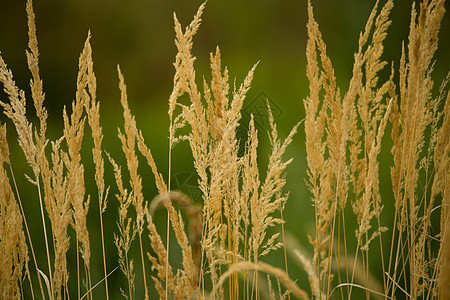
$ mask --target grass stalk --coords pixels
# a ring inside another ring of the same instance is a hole
[[[11,176],[13,181],[14,189],[15,189],[21,213],[25,227],[27,236],[29,242],[33,260],[37,275],[40,290],[42,298],[43,299],[45,299],[43,286],[42,283],[38,270],[39,270],[37,262],[33,244],[31,238],[28,225],[22,203],[14,173],[12,167],[11,162],[9,165]],[[30,284],[32,292],[34,298],[33,286],[30,277]]]
[[[280,209],[281,220],[283,221],[281,224],[282,237],[283,247],[284,256],[285,270],[285,271],[288,277],[289,275],[287,257],[286,245],[285,230],[284,225],[283,210],[281,206],[280,205],[279,211]],[[288,294],[288,300],[290,300],[290,294]]]
[[[105,285],[106,299],[109,299],[109,292],[107,274],[106,254],[105,253],[104,233],[103,224],[102,212],[101,201],[99,201],[100,219],[101,240],[102,244],[102,252],[103,266]]]
[[[149,296],[148,291],[146,276],[145,264],[144,257],[143,248],[142,239],[140,231],[138,233],[140,248],[141,260],[143,272],[143,276],[145,292],[145,299],[148,299]]]
[[[80,276],[80,267],[79,250],[79,243],[78,234],[76,234],[76,255],[77,255],[76,259],[77,269],[77,299],[80,299],[81,295],[81,291]]]
[[[47,231],[45,221],[43,203],[40,186],[39,183],[39,178],[36,178],[36,183],[38,191],[39,197],[40,208],[42,224],[43,226],[43,231],[46,249],[47,261],[49,273],[50,280],[48,289],[51,294],[49,295],[50,299],[51,300],[53,300],[54,295],[53,294],[53,284],[52,270],[51,266],[48,240],[47,235]]]
[[[167,253],[166,260],[166,278],[165,299],[168,300],[168,291],[168,287],[169,277],[168,279],[169,272],[168,268],[170,264],[169,265],[170,243],[170,214],[168,210],[167,209],[166,231],[166,249]],[[170,135],[169,139],[168,170],[168,191],[170,194],[171,188],[171,183],[172,155],[173,141],[172,128],[173,124],[172,115],[170,115],[170,131],[169,129]]]

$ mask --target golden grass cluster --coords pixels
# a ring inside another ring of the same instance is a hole
[[[354,57],[353,73],[345,93],[338,88],[334,70],[310,3],[308,9],[306,57],[310,94],[304,99],[308,184],[314,209],[315,232],[309,236],[313,257],[309,260],[307,250],[294,248],[284,228],[283,212],[289,193],[284,190],[286,169],[292,160],[282,158],[301,123],[295,125],[285,139],[280,138],[268,103],[270,151],[266,173],[262,175],[258,161],[258,132],[251,116],[244,151],[240,151],[237,130],[241,121],[241,111],[257,65],[248,72],[242,84],[230,86],[228,70],[222,67],[219,48],[210,56],[211,82],[204,79],[202,88],[198,87],[192,51],[193,37],[198,30],[205,4],[201,5],[193,20],[184,30],[175,15],[176,48],[174,86],[169,98],[169,174],[162,175],[129,107],[124,76],[117,66],[124,125],[117,132],[127,164],[121,167],[102,145],[103,136],[89,33],[79,60],[76,95],[70,110],[63,108],[63,135],[55,141],[47,137],[47,114],[42,81],[39,74],[38,47],[32,1],[27,0],[29,45],[26,54],[31,75],[31,98],[17,86],[4,60],[0,55],[0,81],[8,98],[0,101],[3,112],[16,128],[19,145],[32,172],[26,177],[35,187],[42,227],[42,236],[31,236],[20,193],[25,187],[17,186],[7,138],[6,125],[0,127],[0,299],[22,299],[25,294],[35,299],[94,299],[93,289],[103,289],[106,300],[114,287],[108,284],[108,276],[119,267],[127,281],[119,289],[125,298],[136,299],[136,285],[143,286],[145,298],[181,299],[346,298],[360,297],[450,299],[450,94],[446,86],[449,76],[443,82],[437,96],[432,95],[434,82],[431,77],[438,40],[439,27],[445,11],[443,0],[422,1],[418,12],[413,5],[408,44],[402,47],[401,61],[391,63],[391,76],[384,82],[380,72],[389,65],[382,57],[393,1],[389,0],[380,8],[377,2],[359,39],[358,50]],[[201,203],[195,203],[186,195],[171,188],[172,150],[180,142],[189,143],[202,197]],[[381,198],[379,156],[386,128],[391,128],[393,162],[391,168],[392,193],[390,199]],[[92,203],[99,207],[98,225],[101,236],[102,278],[92,277],[92,254],[87,217]],[[144,157],[152,173],[159,195],[144,195],[139,155]],[[85,173],[86,158],[82,157],[86,120],[91,132],[94,174]],[[288,271],[287,253],[293,251],[308,275],[309,283],[297,281],[298,275]],[[110,185],[118,202],[117,228],[103,223],[103,215],[112,199]],[[104,232],[113,230],[118,262],[108,266],[106,256],[111,247],[105,244]],[[175,268],[170,263],[170,233],[174,233],[183,264]],[[157,228],[152,217],[160,205],[167,209],[167,228]],[[280,268],[264,262],[264,256],[274,250],[284,256],[284,266]],[[377,281],[371,272],[373,255],[380,255],[383,273]],[[46,261],[38,261],[33,241],[44,238]],[[69,274],[67,257],[70,246],[76,249],[76,274]],[[39,124],[32,124],[27,116],[27,98],[32,99]],[[105,157],[114,170],[115,182],[105,182]],[[383,208],[394,210],[394,219],[385,225],[382,219]],[[84,187],[87,180],[95,181],[98,192],[92,194]],[[133,244],[139,242],[139,257],[129,252]],[[440,220],[440,228],[432,228],[432,219]]]

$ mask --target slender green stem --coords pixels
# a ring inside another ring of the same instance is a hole
[[[348,259],[348,255],[346,239],[346,232],[345,227],[346,229],[345,218],[345,214],[343,209],[341,213],[342,217],[343,231],[343,235],[344,243],[343,241],[344,247],[345,262],[346,278],[346,282],[349,282],[349,278]],[[349,287],[347,284],[347,294],[349,294]],[[344,300],[344,297],[343,298]]]
[[[340,271],[341,263],[341,253],[340,249],[341,249],[340,245],[341,241],[340,234],[341,236],[341,214],[339,214],[338,217],[339,217],[338,222],[338,232],[337,251],[337,272],[339,284],[343,283],[342,282]],[[343,289],[340,289],[341,294],[341,298],[344,299]]]
[[[167,211],[167,215],[166,240],[167,250],[166,248],[167,253],[166,260],[166,277],[165,296],[166,300],[168,299],[169,273],[169,262],[170,234],[170,214],[168,210]],[[171,189],[171,170],[172,160],[173,134],[173,116],[171,113],[169,116],[170,120],[169,137],[169,142],[168,165],[168,188],[167,193],[170,193]]]
[[[104,200],[101,198],[99,198],[99,209],[100,218],[101,236],[102,246],[103,266],[104,271],[105,283],[106,299],[109,299],[108,283],[107,276],[107,271],[106,258],[105,251],[104,234],[103,223],[101,202],[100,200]]]
[[[285,232],[284,225],[283,210],[280,202],[280,211],[282,223],[281,224],[282,233],[283,243],[284,257],[285,263],[286,275],[289,276],[287,258],[286,247]],[[288,300],[290,300],[290,292],[288,295]]]
[[[44,213],[43,202],[39,181],[39,179],[36,175],[36,183],[38,190],[40,207],[42,223],[43,225],[44,235],[46,250],[48,267],[50,280],[49,284],[50,286],[50,290],[51,294],[49,295],[50,299],[53,299],[53,279],[51,266],[49,248],[45,220]]]
[[[142,237],[140,229],[139,231],[139,239],[141,255],[142,267],[143,272],[143,276],[145,292],[145,299],[148,299],[148,290],[146,277],[145,268],[145,263],[143,250]]]
[[[360,246],[360,242],[358,239],[355,253],[355,258],[354,260],[352,274],[350,287],[348,297],[349,300],[351,299],[352,287],[353,287],[354,277],[356,267],[358,256],[359,251],[358,250]]]
[[[81,295],[80,286],[80,279],[79,256],[79,244],[78,233],[76,233],[76,248],[77,260],[76,258],[77,266],[77,299],[80,299],[80,293]]]
[[[319,239],[318,216],[318,208],[317,210],[318,203],[317,186],[315,186],[314,206],[315,219],[316,237],[316,246],[317,264],[317,270],[319,285],[320,292],[319,297],[320,300],[322,300],[322,291],[320,269],[320,248],[319,250],[320,243]]]

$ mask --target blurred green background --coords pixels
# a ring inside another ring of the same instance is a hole
[[[34,4],[40,55],[40,65],[46,98],[45,104],[50,114],[48,137],[54,140],[62,135],[62,108],[69,106],[75,95],[78,58],[89,30],[91,29],[94,65],[98,83],[97,98],[101,103],[101,117],[104,133],[104,147],[118,162],[125,164],[117,134],[117,127],[123,127],[116,68],[119,63],[127,84],[130,107],[152,150],[161,172],[167,177],[167,155],[168,133],[167,100],[172,88],[174,69],[172,64],[176,53],[173,26],[173,11],[177,15],[184,28],[191,20],[202,1],[148,1],[36,0]],[[218,45],[221,49],[223,66],[228,66],[230,75],[239,85],[253,64],[260,60],[245,106],[243,119],[246,123],[250,112],[262,117],[258,126],[260,138],[260,161],[264,172],[269,152],[264,115],[260,108],[267,97],[272,105],[281,136],[285,137],[292,126],[304,118],[303,99],[308,95],[308,84],[305,73],[306,15],[306,0],[290,1],[240,1],[236,0],[224,1],[210,0],[207,4],[200,29],[194,40],[193,54],[197,57],[196,70],[199,85],[203,76],[210,81],[209,55]],[[350,78],[359,33],[363,28],[375,1],[337,1],[313,0],[314,11],[334,66],[340,89],[345,92]],[[307,241],[307,235],[314,232],[313,210],[305,183],[306,175],[306,159],[303,125],[285,157],[295,157],[288,169],[286,190],[291,192],[284,214],[286,227],[311,254],[312,250]],[[26,65],[27,30],[26,25],[25,1],[0,0],[0,50],[18,85],[29,95],[29,72]],[[43,270],[45,265],[38,201],[36,191],[23,175],[31,173],[16,142],[15,129],[2,113],[0,122],[7,122],[15,172],[34,240]],[[398,67],[402,41],[407,41],[412,1],[396,1],[391,16],[392,22],[385,45],[384,59]],[[174,185],[195,196],[195,175],[187,145],[182,143],[173,153],[173,173]],[[104,215],[109,271],[117,265],[116,249],[113,244],[113,232],[116,232],[117,204],[111,165],[106,161],[107,182],[111,187],[108,209]],[[437,87],[447,73],[450,60],[450,19],[447,13],[442,23],[434,75]],[[384,217],[389,225],[390,206],[392,202],[389,168],[391,164],[389,130],[385,135],[386,144],[380,156],[381,186],[386,208]],[[102,273],[98,227],[98,207],[96,201],[91,201],[89,223],[93,253],[92,262],[93,282],[98,281]],[[96,191],[93,180],[90,131],[86,126],[84,156],[87,191],[95,199]],[[142,164],[140,168],[147,200],[151,199],[157,194],[149,168]],[[125,287],[121,271],[116,271],[110,278],[111,290],[115,293],[113,299],[120,297],[118,286]],[[289,274],[308,290],[304,271],[292,263]],[[162,209],[155,217],[163,237],[165,230],[165,215]],[[142,281],[138,263],[136,269],[137,297],[142,295]],[[283,261],[273,254],[265,260],[283,268]],[[69,255],[72,276],[76,276],[73,247]],[[103,287],[98,287],[95,296],[100,300],[103,296]],[[171,259],[175,265],[181,261],[175,253]],[[31,104],[29,120],[35,120]],[[3,101],[7,99],[2,91],[0,96]],[[352,235],[354,228],[347,233]]]

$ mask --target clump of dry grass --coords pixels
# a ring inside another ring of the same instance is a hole
[[[441,95],[434,99],[431,93],[433,82],[430,75],[433,69],[433,57],[437,47],[440,21],[445,11],[444,1],[432,1],[421,5],[418,17],[414,6],[411,16],[408,55],[403,46],[400,67],[400,106],[395,108],[395,114],[393,120],[393,135],[394,145],[392,150],[394,157],[394,165],[391,172],[395,202],[395,217],[398,221],[397,248],[390,256],[393,270],[392,275],[393,280],[406,280],[405,268],[398,269],[400,260],[403,265],[408,264],[411,275],[409,279],[410,294],[413,298],[423,295],[432,296],[434,281],[427,278],[438,278],[436,272],[430,272],[430,254],[427,250],[427,244],[431,242],[428,237],[431,224],[431,213],[434,206],[434,202],[439,193],[447,189],[442,185],[446,176],[439,168],[445,167],[449,152],[436,144],[438,140],[444,139],[448,145],[448,131],[445,121],[440,129],[441,117],[449,113],[447,103],[444,111],[440,111],[441,99],[445,98],[445,89],[441,89]],[[426,193],[420,195],[418,191],[419,177],[423,171],[426,175],[427,180]],[[431,127],[431,136],[426,154],[423,150],[426,145],[425,131]],[[402,250],[400,246],[406,238],[406,250]],[[397,286],[392,285],[392,296]],[[437,164],[431,165],[434,156]],[[427,194],[431,184],[431,195]],[[442,187],[436,189],[436,184]],[[392,241],[396,238],[393,234]]]
[[[319,273],[323,292],[329,295],[332,278],[331,265],[334,258],[339,262],[342,258],[340,252],[341,243],[346,245],[345,229],[342,242],[340,227],[346,228],[344,210],[350,197],[349,190],[352,184],[355,198],[352,204],[358,226],[355,230],[357,243],[356,258],[360,248],[368,266],[368,251],[369,243],[387,229],[379,224],[379,218],[382,208],[379,190],[377,157],[381,148],[381,140],[386,127],[392,101],[383,104],[383,99],[392,84],[392,77],[378,88],[378,73],[387,64],[380,60],[383,49],[383,41],[390,23],[388,16],[393,4],[389,0],[377,15],[377,3],[370,15],[364,31],[360,36],[358,52],[354,55],[355,61],[348,91],[342,97],[336,85],[336,80],[331,61],[326,54],[326,48],[310,5],[309,10],[307,57],[307,73],[310,83],[310,97],[305,100],[306,119],[305,126],[309,173],[309,187],[313,195],[313,201],[316,208],[316,237],[311,239],[314,249],[314,264]],[[377,230],[369,234],[373,217],[378,220]],[[349,280],[349,272],[353,282],[354,268],[346,271],[346,280]],[[333,246],[337,241],[337,254]],[[319,98],[323,89],[323,101]],[[346,247],[344,257],[347,257]]]
[[[353,197],[352,206],[358,226],[355,230],[357,246],[355,257],[361,252],[365,276],[363,286],[369,287],[369,246],[378,236],[383,273],[384,293],[386,297],[393,297],[398,288],[410,298],[425,297],[438,297],[439,293],[434,285],[439,279],[437,269],[432,267],[440,255],[434,256],[429,246],[433,239],[440,240],[437,236],[431,236],[429,230],[435,198],[446,188],[436,190],[433,186],[442,184],[446,176],[441,168],[447,168],[448,150],[441,148],[439,154],[435,149],[437,140],[448,139],[445,117],[448,107],[440,111],[446,91],[443,84],[440,97],[434,98],[430,95],[433,84],[431,77],[433,55],[437,48],[439,24],[444,13],[444,1],[423,1],[416,25],[417,14],[414,6],[412,11],[409,44],[409,57],[408,62],[404,49],[400,64],[399,96],[393,81],[395,69],[391,67],[391,77],[384,83],[379,83],[379,72],[387,65],[381,59],[386,31],[391,22],[388,17],[394,3],[388,0],[378,14],[376,4],[360,37],[358,51],[355,55],[353,73],[347,93],[341,98],[332,67],[320,32],[309,5],[307,57],[308,61],[307,74],[310,81],[310,95],[305,101],[306,118],[305,126],[309,173],[309,184],[316,210],[316,237],[310,239],[314,247],[314,264],[320,280],[321,290],[329,296],[333,275],[330,271],[333,260],[339,261],[348,257],[345,232],[340,229],[346,227],[344,210],[348,199]],[[388,229],[379,219],[386,202],[382,201],[379,189],[379,163],[377,157],[381,149],[381,143],[389,118],[392,124],[394,165],[391,170],[395,204],[395,216],[392,225],[392,237],[388,263],[380,235]],[[351,270],[346,268],[343,279],[338,271],[338,285],[344,298],[343,287],[347,287],[347,296],[351,296],[356,263]],[[425,171],[426,179],[424,194],[418,192],[420,171]],[[425,132],[430,127],[431,135],[429,140],[425,140]],[[344,258],[340,252],[342,241],[344,245]],[[422,151],[427,142],[428,146],[427,154]],[[366,298],[370,296],[370,290],[366,289]],[[351,186],[354,196],[348,194]]]
[[[210,55],[211,81],[203,80],[203,88],[198,87],[192,51],[193,39],[199,28],[205,4],[201,5],[193,20],[184,30],[174,14],[177,53],[175,60],[174,86],[169,98],[168,181],[161,173],[128,104],[125,78],[117,67],[124,125],[117,131],[127,165],[121,167],[111,155],[107,154],[114,171],[118,210],[117,233],[113,234],[118,256],[117,266],[107,266],[103,214],[107,208],[109,189],[105,176],[103,136],[89,33],[79,60],[77,89],[70,113],[64,107],[62,136],[52,142],[46,137],[47,121],[42,80],[39,75],[38,48],[33,8],[30,0],[27,5],[29,35],[28,66],[31,72],[31,96],[39,123],[37,127],[27,119],[26,94],[15,85],[12,73],[0,55],[0,79],[10,102],[0,101],[4,113],[12,122],[17,132],[18,142],[32,171],[28,179],[36,188],[45,243],[46,263],[36,260],[33,239],[40,238],[31,236],[16,184],[4,124],[0,128],[0,289],[2,299],[21,299],[27,280],[33,300],[37,297],[32,281],[37,278],[42,299],[68,299],[76,285],[78,299],[93,299],[92,290],[104,282],[105,296],[109,298],[108,276],[118,268],[124,273],[127,286],[119,288],[126,299],[136,298],[136,261],[140,263],[145,299],[152,297],[152,285],[160,298],[261,298],[260,272],[266,273],[270,299],[275,298],[270,276],[278,281],[278,297],[309,299],[304,282],[294,282],[297,275],[288,273],[283,213],[288,196],[284,190],[286,168],[293,161],[282,159],[286,149],[292,141],[300,123],[294,126],[285,139],[281,139],[268,104],[270,152],[266,174],[261,174],[258,162],[258,132],[251,116],[244,151],[239,151],[240,144],[236,133],[241,120],[241,111],[257,65],[250,69],[242,84],[231,86],[227,68],[222,67],[219,48]],[[393,1],[389,0],[379,9],[377,1],[360,36],[348,91],[342,94],[318,24],[314,18],[312,5],[308,3],[308,38],[306,53],[310,94],[304,101],[308,180],[315,212],[315,234],[309,238],[313,249],[313,260],[299,251],[293,251],[308,273],[312,298],[353,298],[356,288],[363,288],[366,299],[372,296],[445,299],[449,297],[448,282],[450,275],[449,218],[449,158],[450,94],[446,87],[449,76],[444,80],[437,98],[432,96],[433,57],[437,48],[439,25],[444,13],[444,1],[423,1],[418,14],[413,6],[408,49],[402,48],[398,87],[394,82],[396,71],[393,63],[389,79],[380,83],[381,73],[389,63],[382,60],[383,44],[388,30]],[[172,151],[179,142],[187,142],[191,150],[202,199],[201,206],[182,193],[171,189]],[[381,198],[379,179],[379,155],[389,122],[392,126],[393,154],[392,178],[394,217],[393,223],[383,224],[381,214],[390,201]],[[99,254],[92,252],[87,219],[91,200],[98,203],[102,250]],[[85,174],[85,158],[81,156],[86,119],[91,130],[94,174]],[[142,169],[138,155],[142,155],[153,173],[158,195],[144,195]],[[374,285],[371,271],[374,248],[379,251],[383,272],[383,290]],[[166,241],[162,237],[152,217],[158,205],[167,209]],[[69,275],[67,261],[71,244],[69,226],[75,231],[76,281]],[[265,255],[284,247],[285,270],[262,261]],[[93,255],[102,255],[103,273],[101,278],[91,278],[91,259]],[[440,208],[440,234],[431,232],[432,213]],[[97,197],[92,197],[86,189],[85,181],[94,178],[97,188]],[[173,267],[169,258],[173,252],[182,258],[181,267]],[[130,250],[137,237],[141,257],[137,261]],[[381,236],[391,227],[391,242],[387,248]],[[169,248],[172,229],[180,250]],[[348,236],[349,219],[355,221],[354,236]],[[122,169],[129,170],[129,183],[124,181]],[[348,249],[353,237],[357,248]],[[281,228],[277,232],[269,234],[271,227]],[[418,191],[424,177],[424,192]],[[32,255],[33,265],[29,266],[29,251]]]

